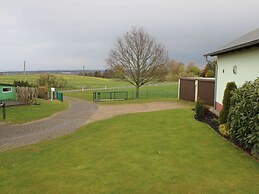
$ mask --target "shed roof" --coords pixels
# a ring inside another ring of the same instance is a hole
[[[259,46],[259,28],[256,29],[248,33],[233,41],[225,45],[220,48],[213,51],[204,55],[205,56],[215,56],[226,53],[228,52],[237,50],[254,46]]]
[[[183,77],[179,79],[184,80],[195,80],[202,81],[215,82],[215,78],[213,78],[205,77],[207,78],[203,77]]]
[[[13,84],[1,83],[0,82],[0,86],[17,86]]]

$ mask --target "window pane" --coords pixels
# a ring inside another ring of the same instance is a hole
[[[3,92],[11,92],[12,90],[11,86],[10,88],[3,88]]]

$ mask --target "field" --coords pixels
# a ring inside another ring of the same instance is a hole
[[[56,100],[52,101],[42,100],[43,99],[38,99],[38,101],[39,105],[25,105],[9,107],[6,107],[6,111],[7,117],[5,122],[12,123],[24,123],[43,118],[48,117],[60,111],[64,110],[68,107],[68,103],[66,102],[61,102]],[[1,121],[3,122],[4,121],[2,118],[2,113],[0,113],[0,123]]]
[[[124,86],[128,86],[130,85],[126,82],[113,79],[107,79],[91,77],[83,76],[72,75],[68,75],[54,74],[58,77],[63,77],[68,83],[67,87],[61,89],[67,89],[65,90],[72,89],[81,89],[82,87],[87,88],[98,88],[113,87]],[[0,75],[0,83],[7,83],[12,84],[14,80],[25,80],[32,83],[36,83],[36,81],[40,76],[40,74],[33,74],[24,76],[24,75],[19,74],[17,75]]]
[[[117,117],[111,119],[97,122],[84,126],[73,134],[49,141],[10,151],[0,152],[0,192],[5,193],[142,193],[236,193],[259,193],[259,163],[214,133],[208,126],[193,119],[193,111],[186,109],[179,109],[155,112],[131,114]]]
[[[157,99],[155,100],[162,99],[168,99],[177,98],[178,91],[178,87],[177,83],[163,83],[165,84],[141,86],[140,91],[140,99]],[[98,91],[102,92],[117,91],[126,91],[128,92],[128,96],[130,100],[135,99],[135,88],[133,87],[127,87],[123,88],[112,89],[102,90],[88,90],[82,91],[64,92],[64,95],[67,96],[74,97],[90,101],[94,100],[93,99],[93,92],[97,92]]]
[[[67,96],[75,97],[91,101],[93,100],[93,92],[100,91],[127,91],[129,99],[135,99],[135,88],[127,82],[114,79],[107,79],[91,77],[84,76],[70,75],[64,75],[56,74],[56,76],[64,78],[68,83],[67,87],[58,90],[79,90],[79,91],[65,92],[64,95]],[[140,99],[152,99],[177,98],[178,90],[178,84],[174,82],[170,83],[169,81],[164,83],[160,83],[151,85],[142,86],[140,89]],[[30,82],[35,83],[38,78],[39,78],[40,74],[33,74],[29,75],[26,75],[26,77],[23,75],[0,75],[0,83],[13,83],[14,80],[26,80]],[[100,90],[90,90],[98,88]],[[83,88],[84,91],[80,91]],[[103,89],[107,88],[107,90]]]

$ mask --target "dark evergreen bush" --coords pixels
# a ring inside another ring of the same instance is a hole
[[[259,143],[257,144],[255,144],[252,149],[251,152],[252,155],[259,160]]]
[[[227,83],[227,84],[226,88],[224,92],[223,103],[223,107],[221,111],[220,112],[219,118],[219,122],[222,124],[227,122],[228,114],[229,114],[230,104],[230,100],[232,96],[233,91],[237,89],[237,87],[235,83],[236,82],[231,82]]]
[[[204,104],[203,103],[199,98],[196,103],[195,110],[195,115],[196,119],[201,120],[204,116]]]
[[[229,133],[230,131],[230,137],[238,142],[244,149],[248,149],[251,150],[254,146],[254,150],[254,153],[258,153],[258,145],[255,147],[256,144],[259,144],[259,77],[253,82],[247,82],[241,87],[236,90],[233,94],[231,101],[231,106],[228,118],[228,122],[230,126]]]

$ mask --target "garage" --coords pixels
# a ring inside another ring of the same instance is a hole
[[[179,90],[178,95],[178,99],[194,102],[196,102],[198,98],[202,100],[205,104],[212,106],[214,106],[214,96],[215,82],[215,78],[202,78],[186,77],[188,78],[183,78],[179,79],[179,84],[178,88]]]

